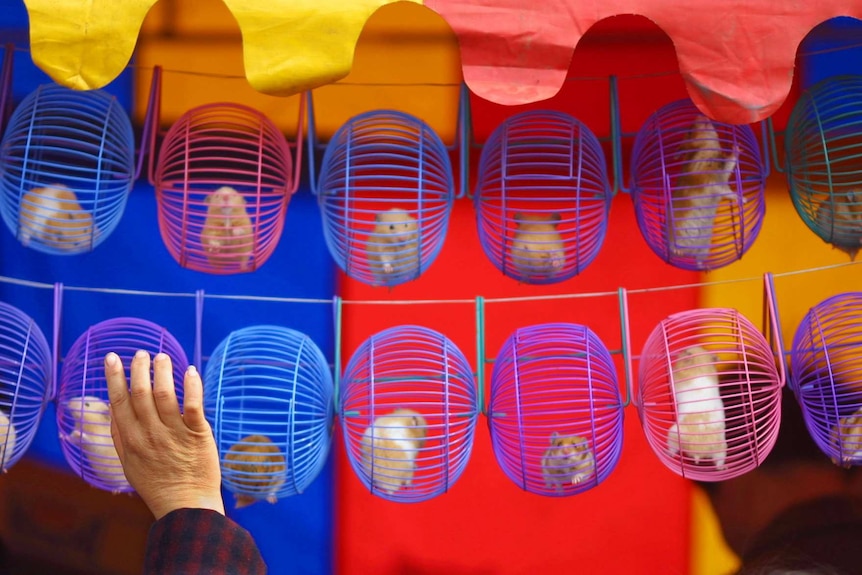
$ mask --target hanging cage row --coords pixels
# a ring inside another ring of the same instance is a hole
[[[780,342],[769,341],[778,331],[774,297],[767,298],[770,321],[761,331],[734,308],[695,309],[668,316],[656,326],[641,349],[637,377],[629,380],[631,360],[626,325],[622,352],[612,352],[589,327],[565,322],[519,327],[494,355],[486,399],[482,375],[477,378],[464,353],[445,335],[425,327],[402,325],[374,334],[355,350],[337,383],[323,353],[307,335],[279,326],[253,326],[231,332],[211,353],[203,371],[205,413],[216,437],[226,488],[235,494],[238,506],[302,493],[322,470],[331,445],[335,414],[340,418],[348,459],[360,480],[374,495],[401,502],[423,501],[446,492],[459,479],[469,461],[479,414],[485,413],[496,458],[505,475],[525,491],[550,496],[572,495],[600,484],[613,472],[622,452],[624,407],[634,402],[649,446],[667,468],[688,478],[712,482],[738,476],[760,466],[776,442],[786,368]],[[112,442],[103,358],[110,350],[118,353],[127,367],[136,349],[171,355],[179,400],[187,358],[181,345],[165,328],[139,318],[115,318],[91,326],[70,346],[57,377],[48,343],[33,320],[7,303],[0,306],[0,437],[4,470],[12,466],[29,447],[47,401],[56,401],[62,451],[74,472],[95,486],[115,492],[130,491]],[[862,465],[862,389],[858,386],[862,357],[862,292],[836,295],[812,308],[797,328],[791,351],[790,383],[816,444],[839,466]],[[612,354],[622,353],[627,375],[621,384]]]
[[[326,145],[319,174],[315,167],[317,145],[310,95],[302,95],[296,142],[290,145],[272,121],[254,109],[234,103],[213,103],[189,110],[162,135],[159,129],[162,72],[154,72],[143,138],[137,153],[130,120],[114,98],[100,91],[79,92],[51,84],[39,87],[19,104],[6,125],[0,150],[0,212],[7,227],[23,245],[53,255],[91,252],[117,228],[132,187],[149,155],[148,177],[156,192],[159,230],[169,253],[184,268],[216,274],[254,272],[269,258],[280,240],[290,199],[298,186],[305,138],[313,191],[318,197],[327,247],[338,266],[352,277],[367,284],[394,286],[417,278],[433,264],[445,240],[454,198],[467,195],[470,140],[469,93],[461,90],[458,141],[449,147],[420,119],[399,111],[379,110],[360,114],[343,125]],[[548,110],[523,112],[504,121],[483,145],[473,198],[480,241],[487,258],[505,275],[523,283],[558,283],[579,274],[595,259],[604,242],[612,197],[617,187],[631,193],[643,238],[659,258],[679,268],[713,270],[741,259],[759,235],[765,211],[764,188],[770,165],[750,126],[712,122],[688,100],[673,102],[652,113],[634,136],[629,188],[623,188],[616,83],[611,82],[614,187],[609,182],[606,156],[598,139],[585,124],[565,113]],[[827,79],[801,94],[785,133],[785,167],[790,194],[802,219],[818,236],[854,257],[862,242],[862,173],[856,167],[858,142],[862,136],[862,81],[853,75]],[[455,154],[461,163],[458,183],[451,162]],[[9,95],[11,71],[2,90]]]

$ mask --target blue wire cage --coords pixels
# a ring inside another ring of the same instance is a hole
[[[522,282],[536,284],[556,283],[577,275],[594,260],[604,242],[612,196],[608,180],[604,153],[598,140],[588,127],[568,114],[552,111],[528,111],[513,116],[497,127],[483,147],[474,199],[480,242],[488,258],[505,275]]]
[[[125,367],[127,382],[130,376],[129,368],[134,355],[139,349],[148,352],[152,357],[161,352],[166,353],[172,360],[174,383],[180,407],[183,400],[183,377],[189,361],[178,340],[164,328],[147,320],[129,317],[121,317],[103,321],[88,328],[70,347],[62,364],[57,393],[57,423],[60,433],[61,447],[66,460],[75,473],[93,486],[116,493],[133,491],[126,479],[111,437],[108,389],[104,371],[104,359],[108,352],[116,352]]]
[[[791,386],[799,403],[810,434],[819,448],[837,464],[848,467],[862,464],[862,292],[847,292],[830,297],[809,310],[796,330],[791,352]]]
[[[88,252],[103,242],[118,225],[135,178],[133,129],[128,115],[114,97],[100,91],[77,91],[53,84],[40,85],[19,104],[7,125],[0,149],[0,213],[7,227],[22,244],[47,254],[66,255]]]
[[[702,115],[690,100],[681,100],[662,107],[647,119],[637,134],[632,154],[631,193],[640,230],[650,248],[664,261],[682,269],[709,270],[722,267],[741,259],[759,235],[765,211],[765,190],[766,171],[757,141],[751,128],[746,125],[732,125],[713,121]]]
[[[609,352],[599,337],[586,326],[561,323],[552,323],[519,328],[505,341],[496,357],[491,381],[488,420],[495,456],[506,475],[520,488],[536,494],[554,496],[570,495],[590,489],[606,479],[618,462],[623,444],[623,406],[613,361]]]
[[[433,263],[444,243],[454,198],[454,178],[448,151],[436,133],[424,122],[410,115],[396,111],[380,110],[356,115],[340,128],[327,145],[316,189],[322,217],[326,244],[337,264],[350,277],[372,286],[395,286],[417,278]]]
[[[635,394],[640,420],[648,442],[662,463],[677,474],[693,480],[716,481],[740,476],[758,467],[772,450],[778,435],[783,381],[769,343],[760,331],[744,316],[732,308],[703,308],[676,313],[661,321],[648,337],[641,354],[637,389]]]
[[[206,416],[214,431],[222,466],[224,487],[235,495],[237,508],[265,499],[273,503],[279,498],[303,493],[321,472],[330,449],[334,411],[332,376],[328,362],[318,347],[307,335],[291,329],[272,325],[257,325],[233,331],[216,347],[207,363],[204,378],[204,399]]]
[[[787,180],[793,204],[804,223],[821,239],[846,252],[854,259],[862,244],[862,76],[840,76],[823,80],[802,93],[792,111],[785,134],[785,145]]]
[[[447,492],[460,476],[470,458],[478,412],[477,394],[472,370],[463,353],[443,334],[420,326],[404,325],[384,330],[368,338],[351,357],[341,381],[340,414],[349,461],[360,480],[375,495],[396,502],[421,502]]]
[[[49,395],[53,368],[52,356],[46,339],[34,320],[13,306],[0,302],[0,470],[7,471],[24,455],[34,438],[42,418],[46,401]]]

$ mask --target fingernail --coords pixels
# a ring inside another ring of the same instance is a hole
[[[195,366],[193,365],[189,365],[187,369],[187,374],[192,376],[196,376],[197,374],[197,370]]]
[[[137,359],[143,359],[148,357],[148,353],[146,351],[142,350],[138,350],[135,355],[136,360]]]
[[[111,352],[106,355],[105,360],[106,365],[111,366],[115,366],[117,363],[119,358],[118,357],[115,352]]]
[[[167,354],[164,353],[164,352],[160,352],[155,356],[154,360],[157,361],[162,361],[168,358]]]

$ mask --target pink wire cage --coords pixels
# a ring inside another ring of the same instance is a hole
[[[597,486],[613,471],[621,455],[623,439],[623,405],[613,360],[602,340],[588,327],[574,324],[554,323],[519,328],[503,344],[495,360],[490,389],[488,423],[495,455],[505,474],[523,490],[540,495],[557,496],[573,495]]]
[[[648,443],[664,465],[686,478],[704,481],[715,481],[740,476],[759,466],[773,448],[779,431],[781,394],[784,381],[783,357],[777,362],[775,353],[767,340],[752,323],[735,309],[706,308],[676,313],[661,321],[647,339],[641,354],[636,398],[639,415]]]
[[[0,301],[0,470],[7,471],[22,458],[33,441],[43,416],[45,406],[50,394],[50,387],[54,366],[49,345],[43,333],[33,319],[18,309]]]
[[[357,476],[372,494],[391,501],[406,503],[425,501],[447,492],[460,477],[470,458],[479,409],[473,372],[463,353],[443,334],[421,326],[401,325],[371,335],[353,354],[342,377],[339,410],[348,458]]]
[[[282,234],[289,202],[299,183],[305,95],[301,100],[296,148],[296,161],[292,158],[291,147],[277,126],[261,112],[243,105],[232,103],[211,103],[189,110],[176,121],[164,136],[156,159],[154,153],[159,114],[160,74],[157,70],[153,78],[148,119],[150,150],[150,181],[155,188],[160,233],[171,256],[184,268],[219,275],[253,272],[265,263],[275,250]]]
[[[791,352],[791,387],[800,405],[808,430],[816,444],[835,464],[847,467],[862,465],[862,292],[849,292],[833,296],[812,307],[800,323],[796,331]]]
[[[639,129],[632,152],[631,193],[640,230],[649,247],[664,261],[678,267],[695,271],[717,269],[741,259],[759,235],[765,211],[765,182],[767,174],[757,141],[751,128],[746,125],[732,125],[710,120],[699,111],[690,100],[680,100],[659,108]]]
[[[126,378],[128,383],[131,359],[138,350],[147,351],[152,357],[163,351],[172,359],[174,381],[179,404],[183,399],[183,377],[188,364],[187,356],[178,341],[163,327],[139,318],[122,317],[103,321],[88,328],[70,347],[63,362],[57,389],[57,418],[62,450],[67,462],[76,474],[95,487],[116,493],[133,491],[125,477],[111,439],[108,390],[104,370],[104,359],[108,352],[117,352],[126,370]]]

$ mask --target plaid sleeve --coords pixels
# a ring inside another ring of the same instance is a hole
[[[146,552],[144,575],[266,575],[267,568],[250,533],[228,518],[212,510],[198,509],[179,509],[168,514],[153,524],[149,533]]]

